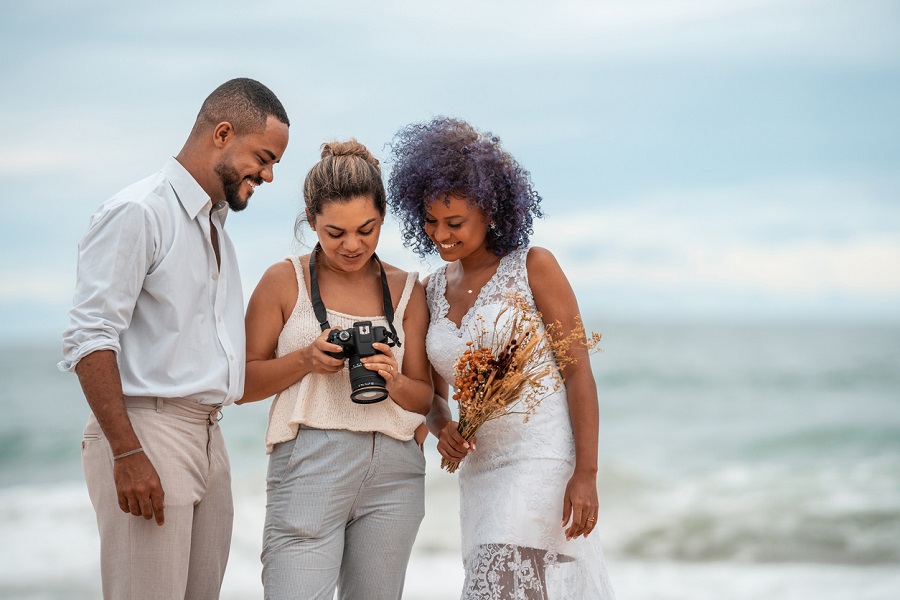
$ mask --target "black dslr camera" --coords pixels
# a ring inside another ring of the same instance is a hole
[[[351,388],[351,401],[360,404],[370,404],[382,401],[388,396],[385,380],[375,371],[368,370],[361,362],[361,358],[375,355],[379,352],[373,348],[373,343],[384,343],[391,347],[395,345],[392,334],[387,328],[380,326],[373,326],[370,321],[354,322],[354,326],[348,329],[330,331],[326,341],[342,347],[341,352],[325,352],[330,356],[340,359],[349,358],[349,373]]]

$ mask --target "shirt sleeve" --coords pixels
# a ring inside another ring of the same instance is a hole
[[[148,213],[143,206],[134,202],[122,202],[104,208],[93,216],[88,230],[79,244],[76,289],[72,308],[69,312],[69,326],[63,336],[63,361],[57,364],[61,371],[74,371],[76,365],[84,356],[99,350],[112,350],[118,354],[120,350],[119,334],[129,326],[134,308],[143,286],[144,279],[152,263],[155,245]]]

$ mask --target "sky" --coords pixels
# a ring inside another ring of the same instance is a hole
[[[573,284],[584,314],[599,319],[845,320],[900,321],[900,22],[900,3],[880,0],[673,0],[382,2],[71,2],[56,0],[28,3],[3,0],[0,30],[0,196],[4,215],[0,227],[0,342],[59,339],[74,290],[77,244],[93,211],[116,191],[154,172],[181,148],[204,97],[224,80],[245,75],[262,81],[280,97],[291,119],[291,140],[272,183],[259,188],[246,211],[229,218],[247,298],[267,266],[304,247],[293,240],[293,222],[301,203],[300,185],[324,141],[354,137],[385,159],[392,136],[403,125],[441,115],[460,117],[499,136],[508,150],[529,170],[547,216],[536,225],[533,243],[553,250]],[[396,224],[389,218],[378,249],[383,259],[425,276],[440,260],[421,262],[401,246]]]

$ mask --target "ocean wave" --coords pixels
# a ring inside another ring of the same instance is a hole
[[[596,369],[596,375],[603,388],[610,391],[646,387],[676,391],[697,390],[712,390],[736,386],[761,391],[787,393],[821,390],[847,392],[863,390],[887,390],[897,399],[895,391],[900,388],[900,372],[895,365],[867,365],[856,368],[812,369],[808,371],[796,370],[759,369],[752,364],[740,369],[710,371],[707,364],[695,365],[696,370],[656,368],[650,366],[604,370]]]
[[[637,477],[605,476],[600,486],[613,500],[601,513],[610,553],[632,559],[704,562],[722,561],[752,563],[821,563],[855,565],[900,564],[900,482],[896,460],[864,463],[852,468],[773,467],[731,466],[679,478],[665,484],[656,479],[643,483]]]
[[[692,594],[669,594],[661,582],[643,582],[643,576],[665,570],[667,585],[692,577],[702,597],[778,597],[761,592],[782,589],[798,571],[831,574],[834,585],[844,591],[876,575],[880,583],[864,598],[879,598],[900,559],[900,470],[895,457],[859,461],[850,467],[731,464],[677,475],[662,475],[628,465],[604,464],[599,477],[601,506],[596,534],[605,548],[614,584],[623,581],[619,591],[634,590],[634,598],[688,598]],[[0,488],[0,544],[9,551],[0,562],[0,597],[85,599],[99,596],[99,544],[94,516],[83,481],[19,485]],[[411,567],[440,565],[442,581],[454,581],[460,572],[457,477],[440,471],[434,450],[427,448],[426,513],[413,553]],[[222,598],[259,597],[260,550],[265,510],[265,473],[255,468],[234,477],[235,517],[231,555]],[[411,598],[430,598],[420,573],[411,573]],[[749,590],[743,595],[727,595],[727,586],[734,580]],[[712,595],[712,589],[726,590],[724,595]],[[617,571],[617,565],[629,565],[629,570]]]

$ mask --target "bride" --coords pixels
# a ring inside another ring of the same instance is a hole
[[[542,401],[527,423],[514,416],[488,421],[468,443],[459,433],[447,400],[455,363],[480,323],[489,322],[505,304],[506,292],[517,292],[549,323],[560,322],[562,336],[573,331],[580,315],[573,290],[553,255],[546,249],[528,246],[533,217],[541,217],[540,197],[532,188],[529,174],[500,146],[497,138],[456,119],[438,118],[428,123],[408,125],[398,133],[392,146],[393,168],[389,183],[389,206],[401,223],[405,245],[421,256],[437,253],[446,263],[424,281],[431,318],[425,343],[436,390],[427,422],[429,430],[438,438],[438,451],[447,459],[461,463],[459,473],[462,552],[465,571],[463,600],[551,600],[567,598],[610,600],[614,598],[597,535],[591,535],[597,524],[598,404],[596,387],[586,349],[570,349],[575,361],[562,369],[565,385]]]

